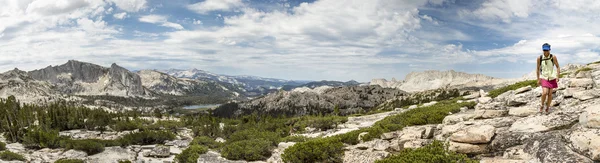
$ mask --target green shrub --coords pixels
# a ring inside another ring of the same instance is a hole
[[[101,152],[104,151],[104,144],[94,140],[67,140],[63,141],[63,148],[68,149],[73,149],[83,151],[90,155],[96,154]]]
[[[272,142],[268,140],[262,139],[247,139],[249,140],[244,140],[227,143],[222,149],[221,153],[225,159],[226,158],[230,160],[241,160],[252,161],[265,160],[271,156],[271,151],[272,145],[271,147]]]
[[[119,160],[118,163],[133,163],[129,160]]]
[[[7,151],[0,152],[0,159],[6,161],[26,161],[26,159],[22,155],[6,150]]]
[[[176,131],[180,128],[184,126],[185,125],[181,122],[177,121],[170,121],[172,120],[166,121],[162,121],[162,120],[148,126],[147,129],[154,130],[167,130],[175,132]]]
[[[294,146],[287,148],[284,152],[282,156],[283,161],[287,163],[295,163],[318,162],[343,162],[342,158],[344,153],[343,148],[343,144],[339,139],[335,138],[325,138],[321,139],[317,139],[295,144]]]
[[[294,136],[289,136],[281,139],[281,142],[305,142],[311,139],[312,138],[305,137],[307,136],[296,135]]]
[[[230,142],[242,141],[246,140],[259,139],[263,139],[268,141],[272,143],[270,144],[274,146],[277,146],[280,140],[279,134],[278,134],[274,132],[264,131],[260,131],[254,128],[255,129],[250,129],[239,131],[236,132],[231,135],[227,141]]]
[[[180,162],[178,163],[196,163],[200,155],[205,153],[209,151],[208,150],[205,146],[197,145],[192,145],[186,149],[181,153],[174,158],[178,161]]]
[[[0,142],[0,151],[6,150],[6,144],[4,142]]]
[[[559,78],[562,78],[569,75],[571,73],[561,73],[559,76]]]
[[[338,125],[344,123],[348,121],[347,117],[335,116],[306,116],[300,118],[289,120],[293,122],[287,122],[290,123],[294,123],[294,128],[298,130],[302,130],[306,127],[309,127],[319,129],[323,131],[335,128]]]
[[[194,139],[191,144],[198,145],[200,145],[208,147],[212,149],[216,149],[221,147],[223,144],[219,142],[217,142],[213,139],[205,136],[201,136],[194,138]]]
[[[62,158],[64,159],[60,159],[54,162],[55,163],[84,163],[84,161],[79,159],[70,159]]]
[[[515,90],[520,88],[528,86],[537,87],[538,85],[538,81],[536,80],[526,80],[528,81],[523,81],[497,89],[493,90],[488,93],[488,96],[494,98],[506,92],[511,90]]]
[[[22,139],[22,144],[27,148],[33,149],[50,148],[59,148],[60,146],[60,141],[64,138],[60,138],[57,130],[47,130],[36,128],[35,128],[26,132],[23,138]]]
[[[376,163],[396,163],[419,162],[424,162],[447,163],[453,163],[457,162],[466,163],[472,163],[479,162],[474,160],[469,159],[466,155],[462,154],[458,154],[452,151],[448,150],[446,145],[439,141],[435,141],[431,144],[420,148],[414,149],[404,149],[399,153],[395,155],[385,159],[376,161]]]
[[[143,131],[141,132],[131,133],[124,136],[120,139],[119,140],[122,146],[129,145],[145,145],[158,144],[162,144],[167,140],[172,140],[176,137],[173,133],[161,131]]]
[[[128,121],[117,121],[113,126],[112,124],[112,129],[116,131],[128,131],[142,128],[143,125],[142,124],[140,121],[132,120],[131,121],[127,120]]]

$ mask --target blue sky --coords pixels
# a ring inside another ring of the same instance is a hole
[[[587,63],[600,59],[600,1],[586,0],[561,1],[557,0],[409,0],[404,1],[394,0],[325,0],[307,1],[285,0],[97,0],[0,0],[0,72],[16,68],[30,70],[66,63],[69,58],[108,66],[113,62],[132,70],[149,69],[187,69],[196,68],[222,74],[235,75],[246,75],[301,80],[354,80],[365,82],[375,78],[402,79],[410,71],[439,70],[453,70],[505,78],[521,77],[535,69],[535,58],[541,54],[541,45],[546,42],[553,44],[553,54],[557,55],[562,65],[569,63]]]

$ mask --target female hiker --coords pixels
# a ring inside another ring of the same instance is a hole
[[[537,60],[537,73],[538,85],[542,86],[543,91],[542,91],[540,112],[543,112],[544,104],[546,104],[545,110],[547,114],[551,105],[552,99],[552,95],[553,89],[558,87],[559,76],[560,72],[559,64],[557,59],[555,55],[550,54],[551,46],[547,43],[542,45],[543,54]],[[556,67],[556,70],[553,68]]]

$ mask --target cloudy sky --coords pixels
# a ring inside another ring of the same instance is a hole
[[[108,66],[114,62],[131,70],[176,68],[181,69],[197,68],[222,74],[245,75],[302,80],[355,80],[365,82],[374,78],[401,79],[410,71],[439,70],[453,70],[506,78],[519,77],[533,70],[535,60],[541,53],[541,45],[546,42],[550,43],[561,64],[572,63],[585,63],[600,60],[600,0],[572,0],[568,1],[550,0],[321,0],[314,1],[276,0],[58,0],[0,0],[0,72],[16,68],[30,70],[66,63],[69,58]]]

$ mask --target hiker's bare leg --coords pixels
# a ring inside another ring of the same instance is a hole
[[[551,105],[553,97],[552,96],[553,92],[551,88],[550,90],[549,88],[547,98],[546,108],[546,112],[548,112],[549,108]]]
[[[542,87],[543,90],[541,98],[540,108],[540,112],[543,111],[543,107],[546,102],[546,98],[548,90],[548,88]]]

